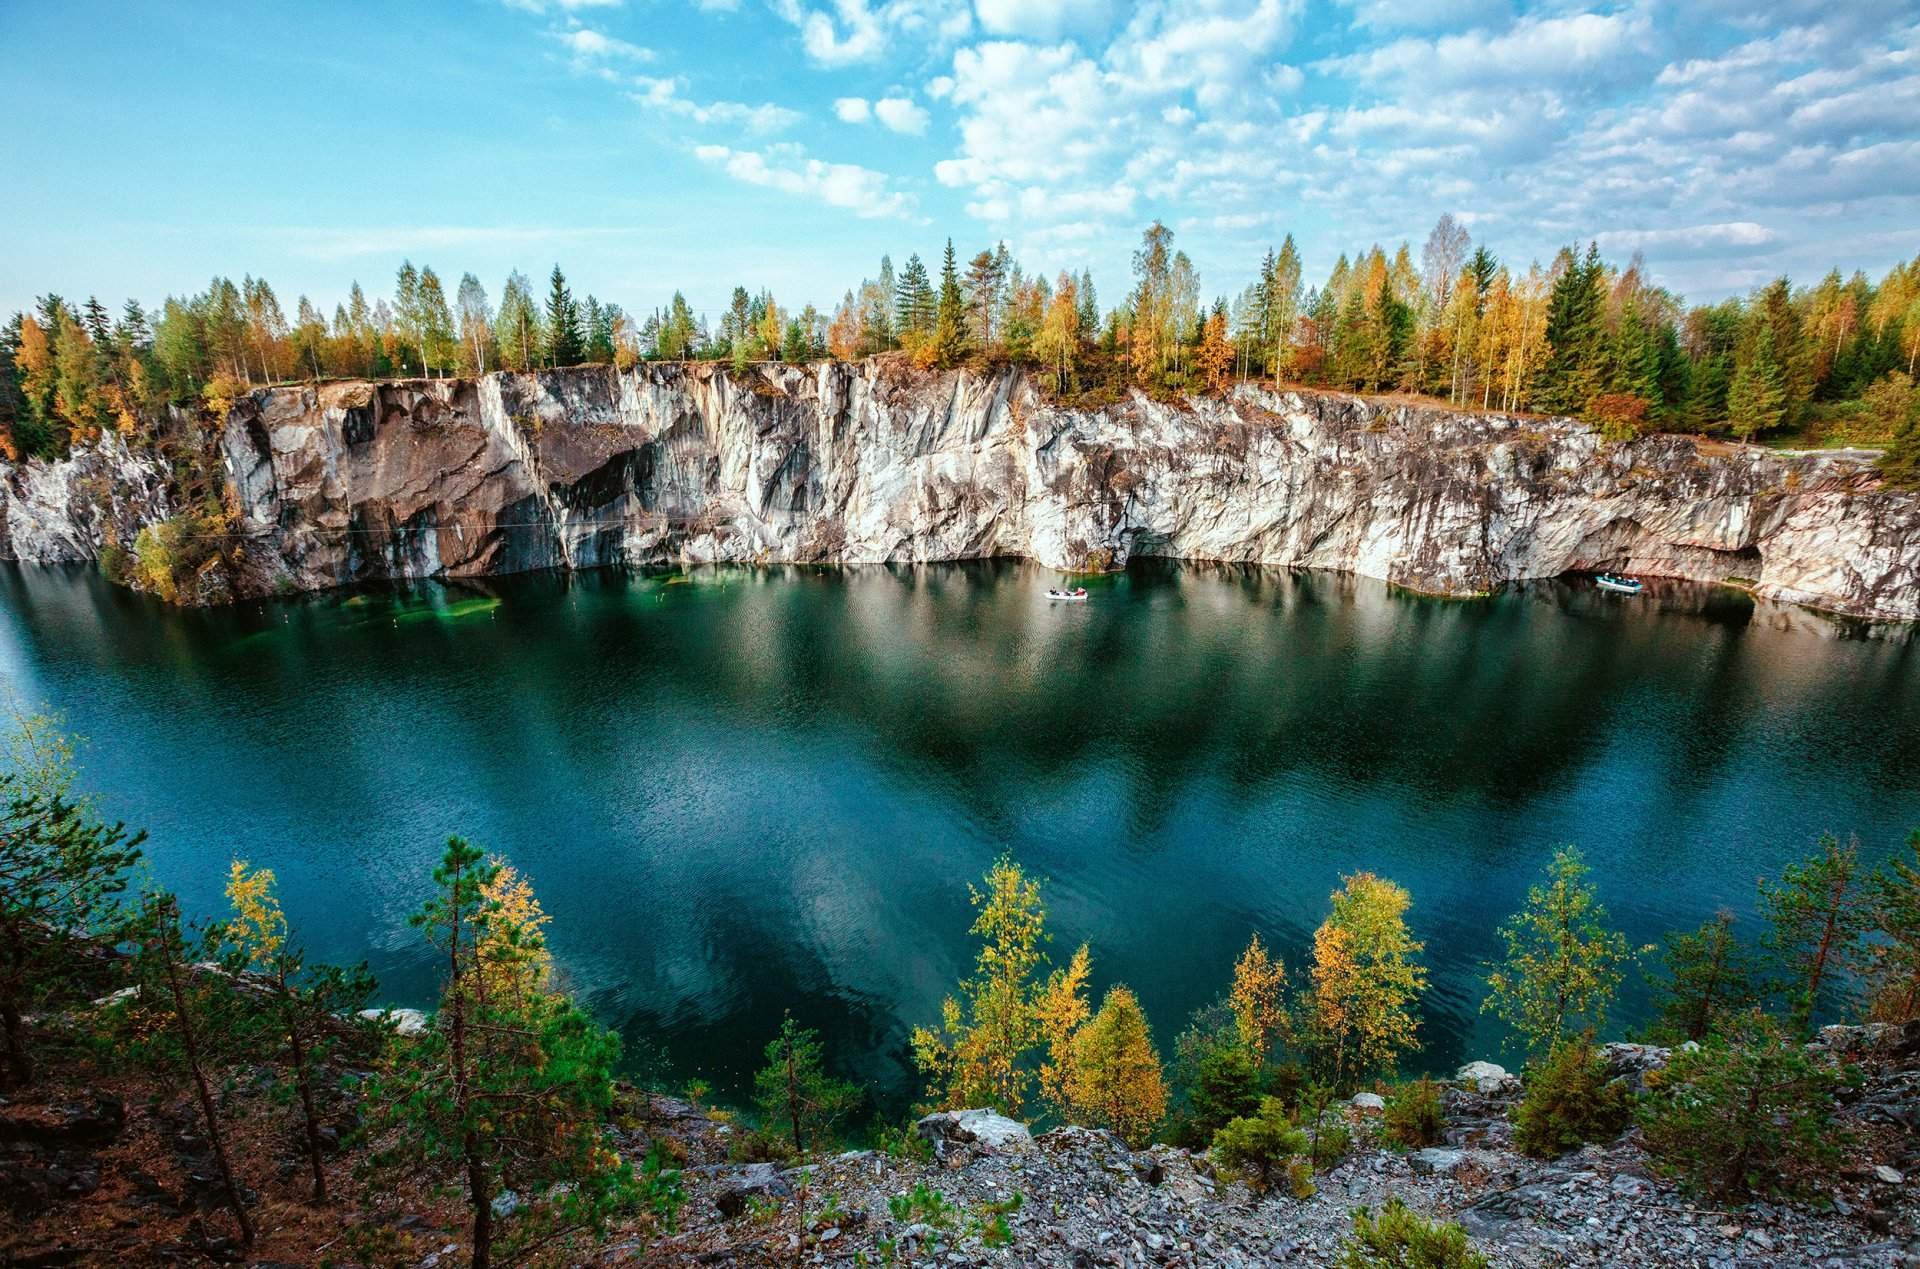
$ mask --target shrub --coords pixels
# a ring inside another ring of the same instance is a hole
[[[1422,1079],[1400,1086],[1388,1100],[1383,1119],[1385,1135],[1390,1141],[1411,1149],[1420,1149],[1437,1144],[1442,1138],[1444,1130],[1441,1084],[1429,1078]]]
[[[1410,1211],[1398,1197],[1389,1198],[1377,1216],[1365,1207],[1354,1212],[1354,1230],[1342,1246],[1341,1269],[1487,1269],[1489,1261],[1470,1246],[1465,1232],[1457,1223],[1433,1223]]]
[[[1220,1129],[1233,1119],[1257,1115],[1261,1099],[1261,1075],[1251,1055],[1240,1041],[1234,1021],[1222,1004],[1197,1011],[1191,1026],[1175,1040],[1175,1081],[1184,1096],[1172,1119],[1169,1136],[1175,1144],[1204,1149]]]
[[[1806,1192],[1810,1180],[1839,1157],[1846,1138],[1833,1121],[1833,1087],[1838,1075],[1818,1065],[1770,1019],[1758,1013],[1748,1016],[1733,1037],[1711,1036],[1696,1051],[1677,1053],[1638,1113],[1647,1148],[1663,1168],[1693,1188],[1719,1198],[1740,1199],[1754,1194],[1788,1196]]]
[[[1631,439],[1646,430],[1649,402],[1644,398],[1630,393],[1597,395],[1588,402],[1587,419],[1598,427],[1605,438],[1611,440]]]
[[[1291,1159],[1308,1154],[1310,1143],[1306,1134],[1294,1125],[1285,1105],[1278,1098],[1264,1098],[1256,1115],[1233,1119],[1215,1134],[1212,1149],[1216,1159],[1222,1167],[1241,1176],[1254,1190],[1267,1191],[1284,1175]]]
[[[735,1132],[728,1148],[728,1160],[738,1163],[753,1163],[770,1162],[780,1164],[791,1163],[797,1155],[791,1142],[782,1133],[755,1128]]]
[[[1516,1148],[1537,1158],[1555,1158],[1590,1141],[1611,1140],[1624,1130],[1630,1117],[1629,1092],[1624,1084],[1609,1080],[1604,1058],[1597,1050],[1589,1033],[1557,1044],[1544,1062],[1526,1079],[1524,1096],[1514,1115]]]

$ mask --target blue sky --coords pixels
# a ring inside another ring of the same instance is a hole
[[[827,307],[889,253],[935,260],[949,233],[964,255],[1003,238],[1030,269],[1093,268],[1106,303],[1119,300],[1140,228],[1158,216],[1195,259],[1208,294],[1237,292],[1266,247],[1292,229],[1318,282],[1340,251],[1423,239],[1439,211],[1451,211],[1504,258],[1522,263],[1591,236],[1616,258],[1642,248],[1657,278],[1696,299],[1715,299],[1783,271],[1809,282],[1833,264],[1875,272],[1920,250],[1920,4],[1913,0],[1742,0],[1530,5],[1501,0],[1212,0],[1131,6],[1094,0],[429,0],[412,3],[0,3],[1,313],[45,291],[148,301],[202,287],[213,273],[266,275],[290,312],[300,292],[330,308],[354,278],[383,293],[403,255],[450,277],[474,270],[494,296],[510,267],[539,277],[558,259],[579,288],[643,313],[680,288],[698,308],[717,309],[736,282]]]

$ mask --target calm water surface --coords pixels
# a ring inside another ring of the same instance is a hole
[[[276,869],[289,913],[318,957],[370,960],[393,1003],[426,1004],[436,969],[406,926],[447,833],[465,834],[523,868],[553,916],[551,943],[574,989],[638,1051],[736,1092],[785,1008],[828,1033],[839,1064],[894,1105],[911,1089],[904,1040],[969,964],[967,885],[1003,849],[1046,878],[1056,955],[1091,941],[1097,990],[1123,980],[1140,992],[1164,1051],[1188,1012],[1221,991],[1234,955],[1257,928],[1295,965],[1341,873],[1372,868],[1407,885],[1433,974],[1421,1063],[1435,1069],[1497,1050],[1503,1038],[1478,1012],[1476,967],[1556,842],[1585,847],[1616,919],[1637,942],[1726,906],[1750,911],[1754,881],[1827,831],[1855,832],[1877,858],[1920,822],[1920,646],[1906,639],[1827,638],[1734,592],[1675,587],[1632,601],[1553,583],[1470,604],[1416,598],[1361,579],[1153,564],[1095,583],[1089,605],[1046,604],[1052,573],[1013,563],[928,567],[549,576],[193,612],[171,612],[78,570],[0,569],[0,672],[22,698],[66,711],[109,812],[151,831],[151,871],[202,915],[222,910],[221,875],[233,855]]]

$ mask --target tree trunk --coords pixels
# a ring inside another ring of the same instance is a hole
[[[197,1037],[187,1005],[169,932],[162,931],[162,956],[183,1047],[195,1084],[208,1134],[229,1206],[240,1228],[242,1245],[250,1247],[255,1239],[254,1227],[239,1194],[227,1153],[217,1111],[199,1055]],[[170,914],[164,919],[170,922],[178,917]]]
[[[12,1001],[0,1004],[0,1022],[4,1023],[9,1082],[11,1087],[23,1087],[31,1083],[35,1074],[34,1062],[26,1043],[24,1019]]]
[[[311,1074],[308,1068],[306,1048],[300,1030],[297,1013],[286,999],[287,987],[282,982],[281,989],[286,1009],[290,1056],[303,1115],[306,1141],[313,1181],[312,1199],[317,1205],[327,1202],[327,1194],[318,1119],[312,1088]]]
[[[493,1209],[484,1165],[478,1152],[478,1144],[474,1133],[469,1132],[464,1139],[470,1205],[473,1209],[471,1269],[490,1269]]]

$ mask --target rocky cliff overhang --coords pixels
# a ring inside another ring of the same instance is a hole
[[[887,357],[863,362],[749,368],[668,364],[260,390],[235,406],[219,442],[241,506],[245,558],[233,594],[331,587],[372,580],[491,575],[538,568],[719,562],[915,562],[1017,554],[1066,571],[1120,566],[1135,555],[1344,570],[1443,595],[1484,593],[1511,581],[1596,569],[1750,585],[1759,595],[1868,618],[1920,619],[1920,495],[1884,489],[1871,469],[1846,456],[1782,453],[1664,434],[1610,444],[1579,423],[1242,385],[1226,397],[1163,402],[1140,395],[1098,410],[1052,404],[1019,371],[923,373]],[[33,464],[4,474],[11,553],[27,560],[85,556],[90,533],[61,526],[40,489],[55,471]]]

